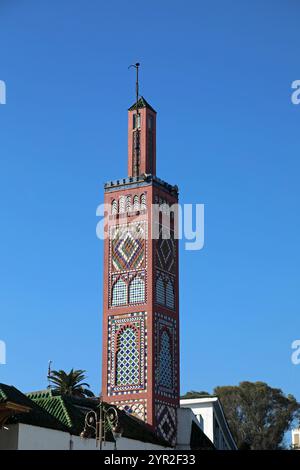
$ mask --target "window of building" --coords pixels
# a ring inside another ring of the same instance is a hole
[[[163,331],[161,335],[160,347],[159,362],[159,375],[160,379],[159,381],[160,385],[169,389],[173,389],[173,376],[172,365],[171,344],[170,337],[167,331]]]
[[[112,291],[112,306],[116,306],[125,305],[127,302],[127,285],[124,280],[120,279],[118,279],[113,286]]]
[[[203,431],[204,428],[204,422],[203,418],[201,414],[197,414],[196,416],[198,421],[199,421],[200,426]]]
[[[139,277],[135,277],[131,282],[129,286],[129,303],[140,303],[145,301],[145,284],[144,280]]]
[[[139,355],[137,337],[137,332],[131,327],[125,327],[120,333],[118,337],[117,343],[116,378],[116,386],[125,385],[131,385],[139,383]]]
[[[153,124],[154,122],[153,117],[154,116],[150,115],[148,117],[148,129],[152,130],[153,128]]]
[[[138,195],[135,195],[133,199],[133,207],[134,211],[139,211],[140,208],[139,203],[139,199]]]
[[[140,198],[140,206],[141,210],[145,210],[146,208],[146,195],[143,193]]]
[[[158,277],[156,284],[156,300],[158,304],[165,305],[165,287],[163,279],[160,277]]]
[[[125,211],[125,197],[123,196],[121,196],[119,202],[119,211],[120,213],[124,213]]]
[[[111,211],[112,215],[116,215],[118,212],[118,204],[116,200],[113,200],[111,206]]]
[[[126,198],[126,212],[130,212],[131,210],[131,198],[132,197],[128,196]]]
[[[171,309],[174,309],[175,305],[174,290],[174,288],[172,283],[170,280],[167,282],[166,289],[166,306]]]
[[[133,114],[133,129],[137,129],[138,127],[138,130],[141,126],[141,115],[139,114]]]

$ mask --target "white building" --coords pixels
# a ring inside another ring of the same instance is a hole
[[[230,430],[221,405],[220,401],[217,396],[202,396],[198,398],[188,399],[181,399],[180,402],[181,408],[190,408],[193,412],[199,423],[202,430],[214,445],[217,450],[237,450],[237,447]]]
[[[300,450],[300,428],[297,428],[292,430],[292,448],[295,449]]]

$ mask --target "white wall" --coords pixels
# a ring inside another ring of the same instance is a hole
[[[95,439],[82,439],[78,436],[72,436],[67,433],[55,430],[22,424],[9,426],[9,431],[0,430],[0,450],[63,450],[99,450],[99,446],[97,448]],[[132,450],[162,450],[171,449],[157,445],[125,438],[123,437],[117,440],[116,448],[114,442],[107,442],[103,443],[103,450]]]
[[[218,450],[231,449],[236,449],[236,447],[233,440],[228,441],[228,433],[230,433],[221,405],[217,397],[199,397],[201,398],[189,399],[182,399],[179,405],[183,408],[190,408],[200,422],[200,415],[203,420],[203,430],[206,435],[214,444]],[[214,421],[216,421],[219,427],[218,431],[214,426]]]
[[[207,403],[199,403],[194,404],[192,403],[188,404],[188,400],[185,400],[184,404],[181,400],[181,408],[191,408],[196,417],[199,422],[199,415],[201,415],[203,419],[203,430],[207,437],[214,443],[214,438],[213,415],[214,415],[213,408],[213,402]]]
[[[192,427],[193,422],[203,431],[198,420],[193,412],[191,408],[183,408],[177,408],[177,440],[176,449],[183,450],[190,450],[190,446]]]
[[[178,408],[177,413],[177,440],[176,449],[185,449],[190,450],[191,429],[192,417],[193,413],[190,408]]]
[[[66,450],[70,449],[70,438],[71,440],[70,434],[59,431],[40,427],[22,424],[19,424],[19,429],[18,450]]]

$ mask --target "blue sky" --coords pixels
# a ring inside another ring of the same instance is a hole
[[[300,398],[299,382],[300,368],[291,364],[291,342],[300,337],[299,300],[300,265],[299,180],[299,140],[300,106],[291,105],[291,82],[300,78],[298,46],[300,6],[296,1],[269,0],[161,1],[143,2],[64,0],[54,2],[49,0],[1,0],[0,77],[7,84],[7,104],[0,107],[1,149],[0,194],[1,207],[0,284],[0,338],[7,343],[7,365],[0,367],[0,380],[27,391],[46,387],[47,360],[52,359],[56,368],[82,368],[88,370],[88,380],[96,393],[100,389],[103,244],[96,237],[96,208],[103,199],[103,182],[127,175],[127,108],[134,100],[134,73],[126,68],[133,62],[141,61],[141,92],[158,111],[158,176],[180,187],[181,203],[205,203],[205,248],[197,252],[181,250],[181,392],[196,389],[211,391],[217,385],[235,384],[243,380],[262,380]]]

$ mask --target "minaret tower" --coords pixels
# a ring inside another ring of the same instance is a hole
[[[104,244],[104,294],[103,317],[103,359],[102,392],[103,400],[136,415],[153,427],[159,435],[172,444],[176,442],[176,410],[179,405],[179,300],[178,277],[178,242],[174,234],[174,213],[170,208],[178,202],[178,188],[167,183],[156,177],[156,112],[143,97],[139,97],[137,84],[137,102],[128,109],[128,177],[105,184],[105,202],[108,208],[106,216],[106,236]],[[153,207],[159,208],[159,214],[154,217]]]

